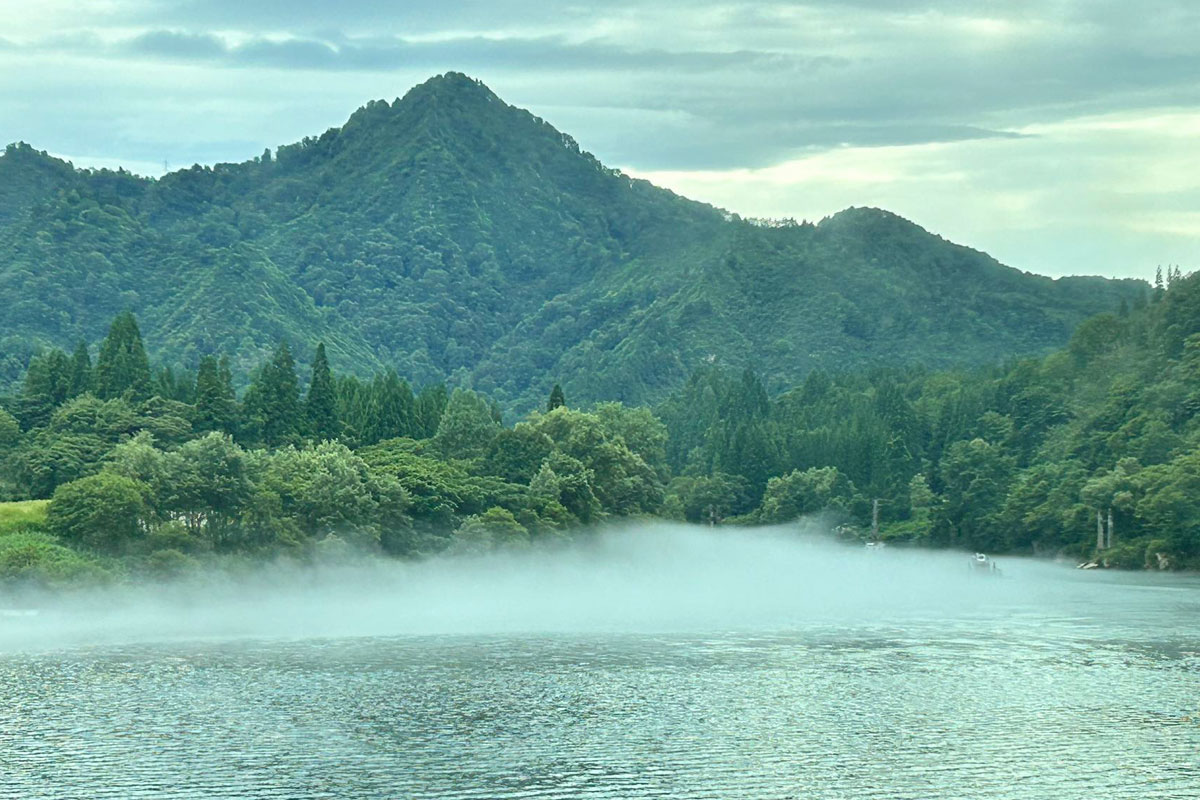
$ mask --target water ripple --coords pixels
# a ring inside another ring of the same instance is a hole
[[[990,625],[926,625],[697,636],[586,636],[423,637],[138,645],[0,656],[0,798],[722,798],[1194,798],[1200,785],[1199,658],[1194,627],[1184,634],[1102,639],[1032,618],[995,620]]]

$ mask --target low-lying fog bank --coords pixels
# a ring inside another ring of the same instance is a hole
[[[768,630],[815,624],[861,624],[908,619],[948,619],[1060,608],[1063,615],[1102,614],[1108,593],[1099,590],[1118,581],[1152,590],[1187,586],[1178,582],[1148,584],[1144,578],[1080,573],[1060,565],[1017,558],[1000,559],[1000,576],[975,574],[965,553],[865,548],[843,544],[798,526],[764,529],[712,529],[662,524],[642,524],[605,530],[554,550],[439,559],[416,563],[371,561],[350,566],[311,568],[265,567],[250,575],[214,574],[166,585],[89,591],[68,597],[26,596],[17,601],[22,608],[0,610],[0,651],[170,639],[257,637],[327,637],[448,634],[635,632]]]

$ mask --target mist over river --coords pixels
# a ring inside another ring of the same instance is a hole
[[[1001,558],[998,579],[970,574],[965,554],[859,550],[789,530],[747,532],[647,526],[602,534],[553,551],[405,564],[361,564],[314,570],[269,569],[239,578],[211,576],[172,586],[104,591],[69,598],[23,597],[0,615],[0,798],[195,797],[302,798],[1195,798],[1200,790],[1200,580],[1184,576],[1083,572],[1043,562]]]

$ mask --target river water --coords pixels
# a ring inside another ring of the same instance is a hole
[[[203,626],[152,635],[37,637],[29,632],[58,624],[44,614],[0,630],[0,798],[206,797],[285,798],[1060,798],[1197,798],[1200,792],[1200,583],[1187,577],[1085,574],[1048,565],[1015,565],[1000,581],[931,583],[927,594],[838,615],[835,604],[725,617],[695,602],[731,587],[700,587],[679,610],[703,608],[700,617],[645,614],[644,626],[624,611],[571,628],[562,616],[543,626],[486,623],[495,633],[450,623],[439,633],[408,619],[382,635],[359,629],[339,636],[336,625],[270,636],[251,629],[221,632]],[[325,596],[336,617],[350,609]],[[90,617],[93,635],[106,623]]]

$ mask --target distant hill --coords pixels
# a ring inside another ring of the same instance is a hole
[[[24,144],[10,145],[0,159],[0,386],[15,379],[35,347],[99,341],[113,315],[127,308],[137,313],[154,359],[191,368],[208,352],[230,353],[241,374],[262,359],[280,338],[289,339],[303,361],[323,339],[335,369],[368,373],[391,366],[418,384],[439,378],[474,385],[516,410],[533,406],[559,381],[572,400],[617,399],[632,402],[660,399],[701,364],[754,365],[776,386],[794,385],[811,367],[914,362],[940,367],[1039,353],[1063,345],[1080,320],[1144,295],[1145,283],[1087,278],[1048,279],[1003,266],[985,254],[955,245],[883,210],[851,208],[817,224],[770,226],[747,221],[605,167],[568,137],[526,111],[508,106],[479,81],[451,72],[415,87],[394,103],[371,101],[342,126],[247,162],[186,169],[152,180],[113,171],[79,171]]]

